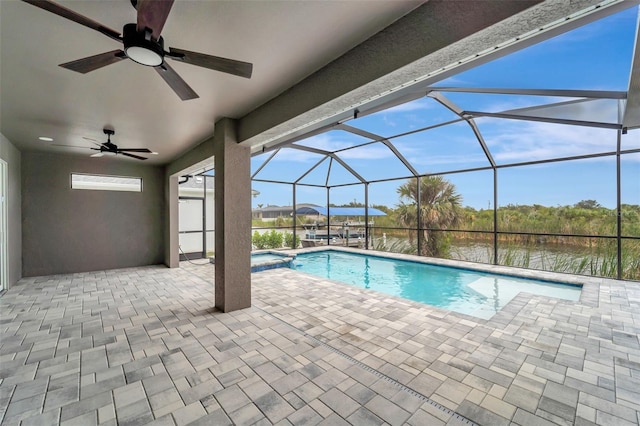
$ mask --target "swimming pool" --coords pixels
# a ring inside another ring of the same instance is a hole
[[[453,311],[478,317],[488,319],[508,303],[520,292],[525,292],[575,301],[579,300],[581,290],[580,286],[521,278],[472,270],[455,268],[370,255],[366,255],[329,250],[298,254],[291,266],[296,270],[329,279],[439,307]]]

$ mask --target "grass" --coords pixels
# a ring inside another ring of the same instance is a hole
[[[603,241],[599,244],[595,244],[588,248],[583,247],[557,246],[551,247],[539,244],[529,244],[499,243],[498,252],[498,264],[500,265],[581,275],[617,278],[618,265],[617,260],[617,250],[614,241]],[[482,263],[494,263],[493,244],[476,244],[471,247],[464,247],[453,242],[449,258]],[[640,242],[628,245],[623,252],[621,263],[622,267],[622,278],[628,280],[640,280]],[[418,254],[415,245],[410,244],[407,238],[391,237],[387,236],[386,241],[381,238],[374,239],[373,249],[383,251],[407,254]]]

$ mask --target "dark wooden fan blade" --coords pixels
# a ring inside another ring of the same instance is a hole
[[[215,56],[174,48],[170,48],[170,52],[167,56],[173,59],[194,65],[247,78],[251,78],[253,65],[250,63]]]
[[[170,11],[173,4],[174,0],[138,0],[136,5],[137,13],[137,31],[141,32],[148,28],[152,30],[151,36],[155,41],[159,38]]]
[[[116,50],[107,52],[58,65],[64,68],[72,70],[83,74],[120,61],[126,58],[125,53],[121,50]]]
[[[122,152],[134,152],[151,153],[152,151],[146,148],[119,148],[118,150]]]
[[[187,83],[164,61],[163,64],[155,68],[158,73],[165,81],[183,101],[186,100],[194,99],[199,97]]]
[[[119,149],[118,153],[122,154],[122,155],[130,157],[141,160],[146,160],[147,158],[140,156],[132,154],[127,153],[125,152],[121,152]]]
[[[97,22],[49,0],[22,0],[25,2],[80,24],[97,31],[117,41],[121,42],[120,33]]]

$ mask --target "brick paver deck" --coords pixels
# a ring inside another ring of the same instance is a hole
[[[483,320],[305,275],[289,269],[275,269],[252,274],[253,307],[224,315],[213,308],[213,267],[182,263],[180,270],[157,266],[24,279],[0,298],[0,417],[3,425],[143,425],[221,425],[225,424],[336,425],[436,425],[440,424],[531,425],[615,425],[640,424],[640,283],[578,277],[586,285],[579,303],[522,293],[490,320]]]

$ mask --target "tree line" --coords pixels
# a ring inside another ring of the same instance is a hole
[[[419,254],[430,256],[445,257],[448,246],[452,239],[493,239],[492,234],[482,234],[481,232],[493,233],[494,229],[494,209],[477,209],[462,205],[463,201],[462,197],[456,190],[455,185],[440,176],[432,176],[420,178],[420,206],[417,205],[418,195],[418,180],[411,179],[397,188],[399,199],[397,207],[390,212],[386,225],[400,224],[404,227],[416,229],[420,216],[424,245]],[[617,210],[603,207],[595,200],[583,200],[573,205],[556,206],[530,205],[517,205],[511,204],[497,208],[497,226],[500,233],[554,234],[587,236],[608,236],[615,237],[617,233]],[[640,205],[622,204],[621,209],[622,236],[640,237]],[[518,240],[523,243],[553,242],[563,244],[583,245],[578,237],[560,239],[556,238],[532,237],[527,235],[513,236],[503,235],[504,239]],[[470,231],[469,233],[443,233],[438,230],[453,230]],[[410,231],[409,239],[415,238],[416,233]]]

